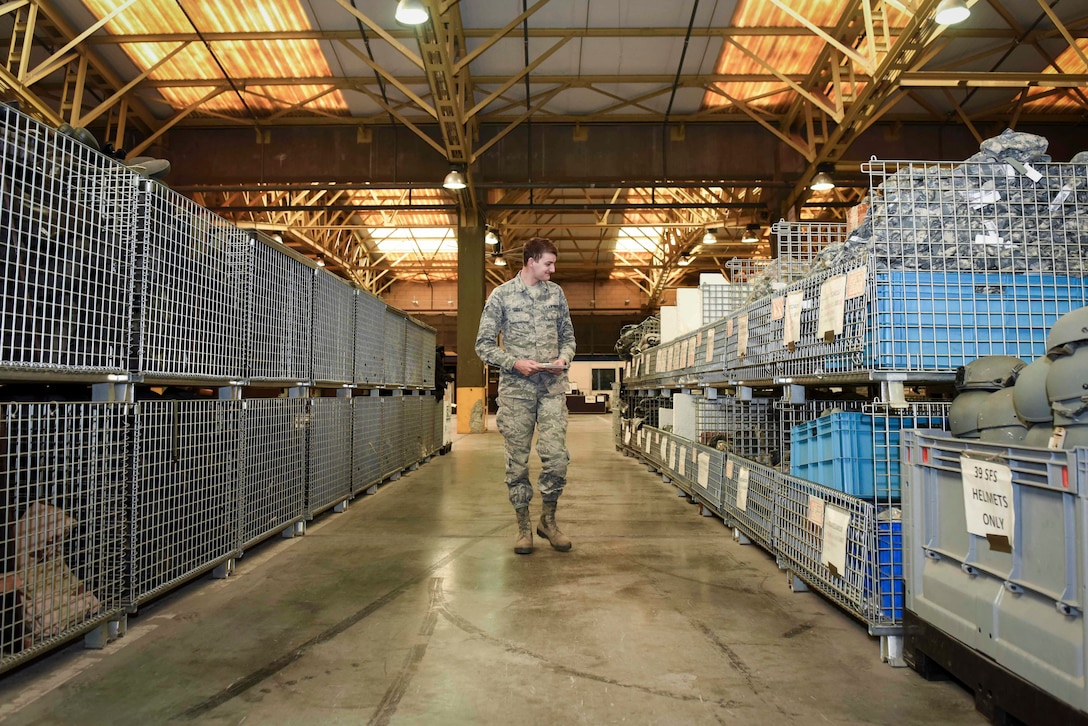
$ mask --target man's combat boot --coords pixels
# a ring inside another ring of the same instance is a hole
[[[556,508],[557,502],[553,501],[549,502],[545,501],[543,504],[543,510],[539,524],[537,528],[537,534],[546,539],[550,542],[553,548],[559,551],[569,551],[572,547],[571,540],[558,529],[555,519]]]
[[[532,525],[528,507],[515,510],[517,517],[519,530],[517,539],[514,550],[518,554],[530,554],[533,550]]]

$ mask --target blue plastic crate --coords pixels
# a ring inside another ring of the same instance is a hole
[[[877,580],[880,589],[875,589],[873,578],[867,575],[864,586],[866,599],[878,594],[882,613],[885,618],[891,618],[898,622],[902,620],[904,597],[902,531],[902,524],[900,520],[877,521]]]
[[[868,415],[862,413],[838,412],[791,428],[790,474],[856,497],[870,497],[874,494],[872,420]]]
[[[1053,322],[1064,313],[1088,304],[1088,291],[1082,278],[1038,274],[929,272],[897,271],[877,274],[870,326],[866,334],[864,361],[868,367],[880,370],[929,371],[952,371],[976,358],[987,355],[1015,355],[1028,360],[1044,354],[1046,337]]]

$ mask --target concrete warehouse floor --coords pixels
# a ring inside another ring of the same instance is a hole
[[[202,580],[145,607],[129,621],[129,633],[100,652],[74,646],[0,679],[0,716],[5,724],[154,724],[172,721],[208,724],[728,724],[984,724],[969,693],[952,682],[929,683],[908,669],[893,669],[879,661],[879,645],[859,624],[814,593],[792,593],[772,558],[756,547],[735,544],[720,519],[703,517],[656,474],[615,452],[608,416],[571,416],[569,439],[572,456],[569,487],[560,502],[559,524],[574,541],[574,551],[559,554],[544,543],[529,557],[512,553],[516,524],[502,481],[503,441],[497,433],[460,437],[451,452],[355,501],[345,513],[319,516],[304,538],[272,540],[247,553],[229,580]]]

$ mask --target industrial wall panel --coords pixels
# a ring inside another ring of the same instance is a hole
[[[393,386],[404,385],[406,381],[407,330],[409,326],[407,319],[398,312],[388,309],[385,314],[384,339],[384,367],[383,384]]]
[[[239,503],[240,523],[239,548],[243,548],[303,518],[305,514],[305,494],[307,467],[308,400],[303,398],[278,398],[274,399],[249,399],[244,401],[243,422],[243,454],[244,470]]]
[[[123,612],[125,597],[125,490],[130,461],[128,447],[128,405],[122,404],[73,403],[11,403],[0,406],[0,534],[3,551],[2,590],[0,594],[0,672]]]
[[[383,399],[378,396],[363,395],[352,398],[353,414],[353,465],[352,488],[353,493],[359,493],[382,481],[381,455],[382,407]]]
[[[333,398],[314,398],[309,401],[308,431],[309,473],[307,484],[306,512],[311,516],[350,496],[352,491],[352,403],[350,398],[337,397]]]
[[[120,164],[4,105],[0,110],[0,266],[3,286],[0,290],[0,369],[64,372],[120,373],[128,369],[130,348],[136,205],[139,177]]]
[[[246,372],[247,325],[251,258],[248,234],[192,201],[154,181],[143,181],[138,195],[136,269],[134,307],[134,370],[151,378],[210,379],[241,379]]]
[[[315,307],[313,301],[314,269],[267,241],[258,233],[252,233],[253,270],[251,291],[249,328],[250,339],[247,351],[248,378],[259,381],[308,381],[312,379],[312,329]]]
[[[313,323],[313,380],[336,383],[350,383],[354,382],[355,325],[355,289],[350,284],[319,268],[314,276]]]
[[[356,301],[355,364],[355,383],[374,385],[384,383],[385,375],[385,340],[386,304],[379,299],[364,291],[359,291]]]
[[[235,554],[238,546],[238,511],[241,447],[242,401],[208,400],[163,400],[136,403],[134,470],[131,497],[131,562],[130,601],[136,604],[201,572]]]

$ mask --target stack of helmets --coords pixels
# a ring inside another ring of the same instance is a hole
[[[1020,371],[1014,386],[1014,403],[1017,414],[1029,427],[1022,444],[1029,447],[1048,448],[1053,431],[1053,417],[1047,393],[1046,384],[1051,362],[1050,357],[1044,356],[1035,360]]]
[[[1011,386],[1015,383],[1018,373],[1025,365],[1022,360],[1013,356],[986,356],[977,359],[958,369],[955,384],[958,391],[949,410],[950,428],[954,437],[1013,443],[1021,440],[1028,430],[1017,417],[1013,406]],[[990,400],[994,393],[1003,393],[998,397]],[[983,431],[989,431],[984,438]]]
[[[1064,430],[1064,436],[1060,438],[1062,448],[1073,448],[1079,446],[1088,446],[1088,307],[1082,307],[1063,315],[1053,326],[1047,341],[1047,355],[1051,360],[1046,380],[1046,392],[1052,411],[1054,428]]]

